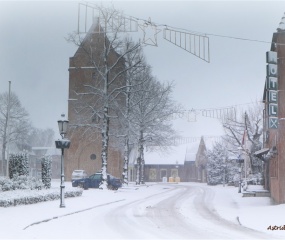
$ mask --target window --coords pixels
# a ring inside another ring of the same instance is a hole
[[[150,169],[149,172],[149,179],[152,180],[156,180],[157,176],[157,174],[156,169]]]

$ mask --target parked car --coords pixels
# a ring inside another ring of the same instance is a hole
[[[96,173],[88,177],[79,179],[72,180],[72,186],[75,187],[81,187],[85,189],[92,188],[99,188],[100,183],[102,178],[102,173],[98,172],[100,173]],[[120,179],[113,176],[109,174],[107,174],[107,180],[108,188],[113,190],[117,190],[118,188],[122,187],[122,182]]]
[[[75,180],[85,178],[88,176],[85,170],[74,170],[72,174],[72,178],[71,176],[72,181]]]

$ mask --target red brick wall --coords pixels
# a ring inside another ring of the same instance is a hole
[[[96,70],[88,57],[80,46],[74,56],[70,58],[69,79],[69,99],[78,99],[75,101],[68,101],[68,117],[70,128],[68,132],[68,138],[70,139],[71,143],[70,149],[65,151],[65,175],[67,180],[71,179],[72,170],[81,169],[86,170],[89,175],[100,170],[102,165],[101,160],[101,134],[99,129],[94,128],[92,129],[81,126],[75,128],[74,125],[85,123],[92,123],[92,120],[90,116],[90,109],[79,113],[75,111],[75,107],[87,100],[91,96],[81,97],[75,93],[79,93],[86,92],[84,85],[88,84],[93,85],[95,81],[100,85],[100,75],[96,74]],[[109,139],[110,147],[108,153],[108,160],[107,171],[111,174],[117,177],[121,177],[123,166],[122,150],[112,146],[117,146],[118,139],[110,136]],[[88,45],[94,49],[93,53],[94,61],[104,62],[100,58],[103,48],[102,34],[93,33],[95,34],[89,34],[82,43],[89,49]],[[110,64],[115,62],[119,55],[113,51],[108,60]],[[123,77],[120,77],[111,88],[110,91],[115,87],[124,83]],[[119,62],[118,70],[122,70],[124,62]],[[91,154],[96,154],[96,159],[91,161],[90,157]],[[116,123],[111,119],[110,126],[115,127]],[[111,78],[116,73],[115,71],[111,73]],[[95,76],[95,79],[91,76]]]

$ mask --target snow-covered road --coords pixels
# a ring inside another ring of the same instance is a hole
[[[115,226],[118,233],[118,238],[127,238],[131,239],[138,238],[173,239],[206,239],[210,238],[215,239],[256,239],[271,238],[267,234],[258,232],[235,224],[221,218],[212,207],[212,201],[215,193],[208,187],[175,185],[170,187],[168,191],[151,196],[143,199],[137,200],[127,204],[123,204],[113,210],[109,211],[105,218],[106,223],[110,226]]]
[[[103,191],[96,189],[91,189],[84,191],[83,196],[71,199],[66,199],[66,208],[60,210],[58,201],[47,202],[31,205],[0,209],[2,221],[10,215],[10,222],[15,224],[6,227],[0,226],[0,238],[55,239],[81,239],[85,238],[102,239],[220,239],[273,239],[274,236],[246,228],[234,222],[221,218],[214,208],[213,201],[216,193],[214,189],[203,184],[181,183],[177,184],[154,184],[147,186],[132,186],[115,191]],[[14,221],[11,220],[14,215]]]

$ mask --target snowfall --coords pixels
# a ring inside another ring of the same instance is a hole
[[[285,230],[281,230],[285,223],[285,204],[275,205],[269,197],[243,197],[243,193],[238,193],[238,187],[224,185],[210,186],[204,183],[153,183],[141,185],[130,184],[116,191],[112,190],[89,189],[83,191],[82,196],[77,197],[65,198],[65,208],[59,208],[60,200],[56,200],[28,205],[23,205],[8,207],[0,207],[1,222],[0,227],[0,239],[82,239],[86,238],[93,239],[209,239],[261,239],[285,238]],[[52,188],[60,190],[60,182],[55,180],[52,183]],[[65,190],[72,189],[71,182],[65,182]],[[262,189],[262,186],[248,186],[251,190]],[[17,195],[22,194],[17,190]]]

